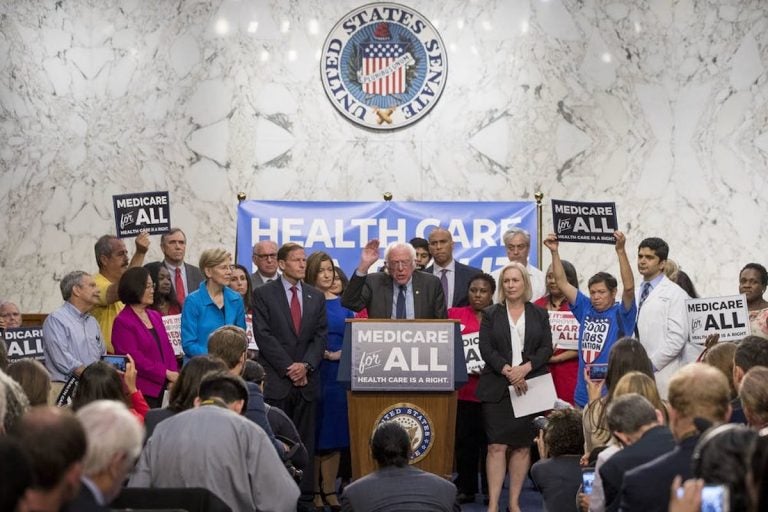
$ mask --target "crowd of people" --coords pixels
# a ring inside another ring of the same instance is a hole
[[[545,273],[527,261],[532,238],[522,229],[512,228],[502,236],[509,262],[492,275],[455,260],[452,233],[440,226],[422,238],[384,248],[384,267],[371,271],[382,256],[378,240],[369,240],[348,277],[327,252],[306,253],[302,245],[264,240],[253,245],[253,274],[222,248],[203,249],[197,267],[186,261],[187,237],[178,227],[161,236],[162,261],[144,262],[151,240],[145,232],[136,237],[132,257],[122,239],[105,234],[94,245],[97,274],[71,270],[59,282],[63,303],[43,321],[44,364],[28,358],[10,362],[0,343],[0,510],[106,510],[128,499],[183,499],[177,488],[200,488],[213,510],[456,510],[481,498],[490,511],[517,511],[524,482],[530,475],[548,511],[700,510],[702,499],[726,501],[731,510],[758,511],[768,506],[763,475],[768,465],[768,314],[768,271],[757,262],[745,265],[736,284],[747,299],[751,336],[726,342],[713,335],[701,344],[691,340],[684,301],[698,295],[689,277],[669,257],[669,246],[661,238],[645,238],[637,247],[637,282],[623,232],[613,233],[621,280],[604,271],[587,279],[587,293],[581,292],[576,268],[562,258],[555,234],[544,239],[553,261]],[[453,483],[408,466],[410,439],[401,425],[385,422],[375,429],[370,445],[379,469],[352,484],[346,387],[337,380],[346,320],[355,317],[378,319],[455,319],[465,338],[477,337],[482,364],[472,366],[467,382],[458,390]],[[516,414],[513,398],[529,393],[529,380],[550,374],[558,399],[555,410],[535,420],[536,414]],[[551,314],[567,314],[577,326],[578,344],[559,344]],[[0,329],[21,327],[23,318],[17,304],[0,301]],[[508,477],[508,503],[499,503]]]

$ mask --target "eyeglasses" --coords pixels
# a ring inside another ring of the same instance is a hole
[[[506,249],[511,251],[515,250],[516,251],[521,251],[527,248],[528,248],[528,244],[508,244],[507,246],[506,244]]]
[[[255,256],[263,260],[274,259],[278,258],[276,253],[270,253],[268,254],[255,254]]]

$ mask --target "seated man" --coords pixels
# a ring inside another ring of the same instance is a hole
[[[141,450],[144,430],[139,421],[122,403],[111,400],[99,400],[90,403],[78,411],[76,415],[85,430],[88,447],[83,463],[82,487],[79,494],[75,500],[69,504],[66,510],[74,512],[83,511],[110,511],[106,505],[118,495]]]
[[[179,488],[184,487],[201,487],[209,490],[235,511],[266,510],[295,510],[299,495],[298,487],[288,474],[263,429],[241,415],[247,404],[248,391],[242,379],[229,374],[220,373],[207,376],[201,382],[195,408],[180,413],[160,423],[147,443],[140,457],[135,474],[130,478],[129,487]]]
[[[450,482],[438,476],[408,465],[410,446],[410,439],[404,428],[396,422],[385,422],[378,426],[371,441],[372,456],[378,465],[378,470],[354,482],[345,488],[341,498],[342,511],[359,511],[396,512],[460,511],[460,507],[456,500],[456,487]]]
[[[0,319],[6,323],[2,328],[17,328],[22,326],[22,316],[19,308],[15,303],[8,301],[2,301],[0,304]]]

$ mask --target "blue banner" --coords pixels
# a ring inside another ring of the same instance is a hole
[[[534,201],[499,202],[308,202],[247,200],[239,203],[237,226],[237,262],[255,271],[255,266],[252,261],[252,247],[257,241],[274,240],[279,246],[288,242],[298,243],[305,247],[307,255],[317,251],[326,251],[349,276],[357,268],[362,247],[371,239],[379,239],[382,248],[394,242],[406,242],[414,237],[427,238],[432,229],[438,226],[445,227],[454,237],[454,258],[463,263],[480,268],[489,273],[504,266],[508,261],[501,236],[511,227],[520,227],[532,234],[529,261],[535,265],[538,246],[536,238],[536,205]],[[382,260],[371,268],[376,270],[383,264]]]

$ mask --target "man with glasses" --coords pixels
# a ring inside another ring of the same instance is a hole
[[[375,239],[368,242],[363,249],[360,262],[342,296],[342,305],[354,311],[360,311],[365,308],[369,318],[416,319],[438,319],[447,318],[446,301],[440,280],[433,275],[425,272],[413,272],[416,268],[416,256],[414,248],[410,244],[398,242],[389,245],[385,251],[384,259],[388,272],[377,272],[368,274],[369,269],[379,260],[379,241]]]
[[[506,250],[507,256],[510,262],[517,262],[525,266],[528,272],[530,278],[532,290],[532,302],[546,294],[545,275],[541,270],[534,265],[530,264],[528,260],[530,249],[531,238],[529,233],[525,230],[521,228],[511,228],[503,234],[502,239]],[[499,274],[502,269],[492,272],[493,277],[498,281]]]
[[[265,240],[257,243],[253,246],[252,260],[258,270],[252,274],[252,283],[254,289],[276,279],[279,277],[277,254],[278,250],[276,242],[269,240]]]

